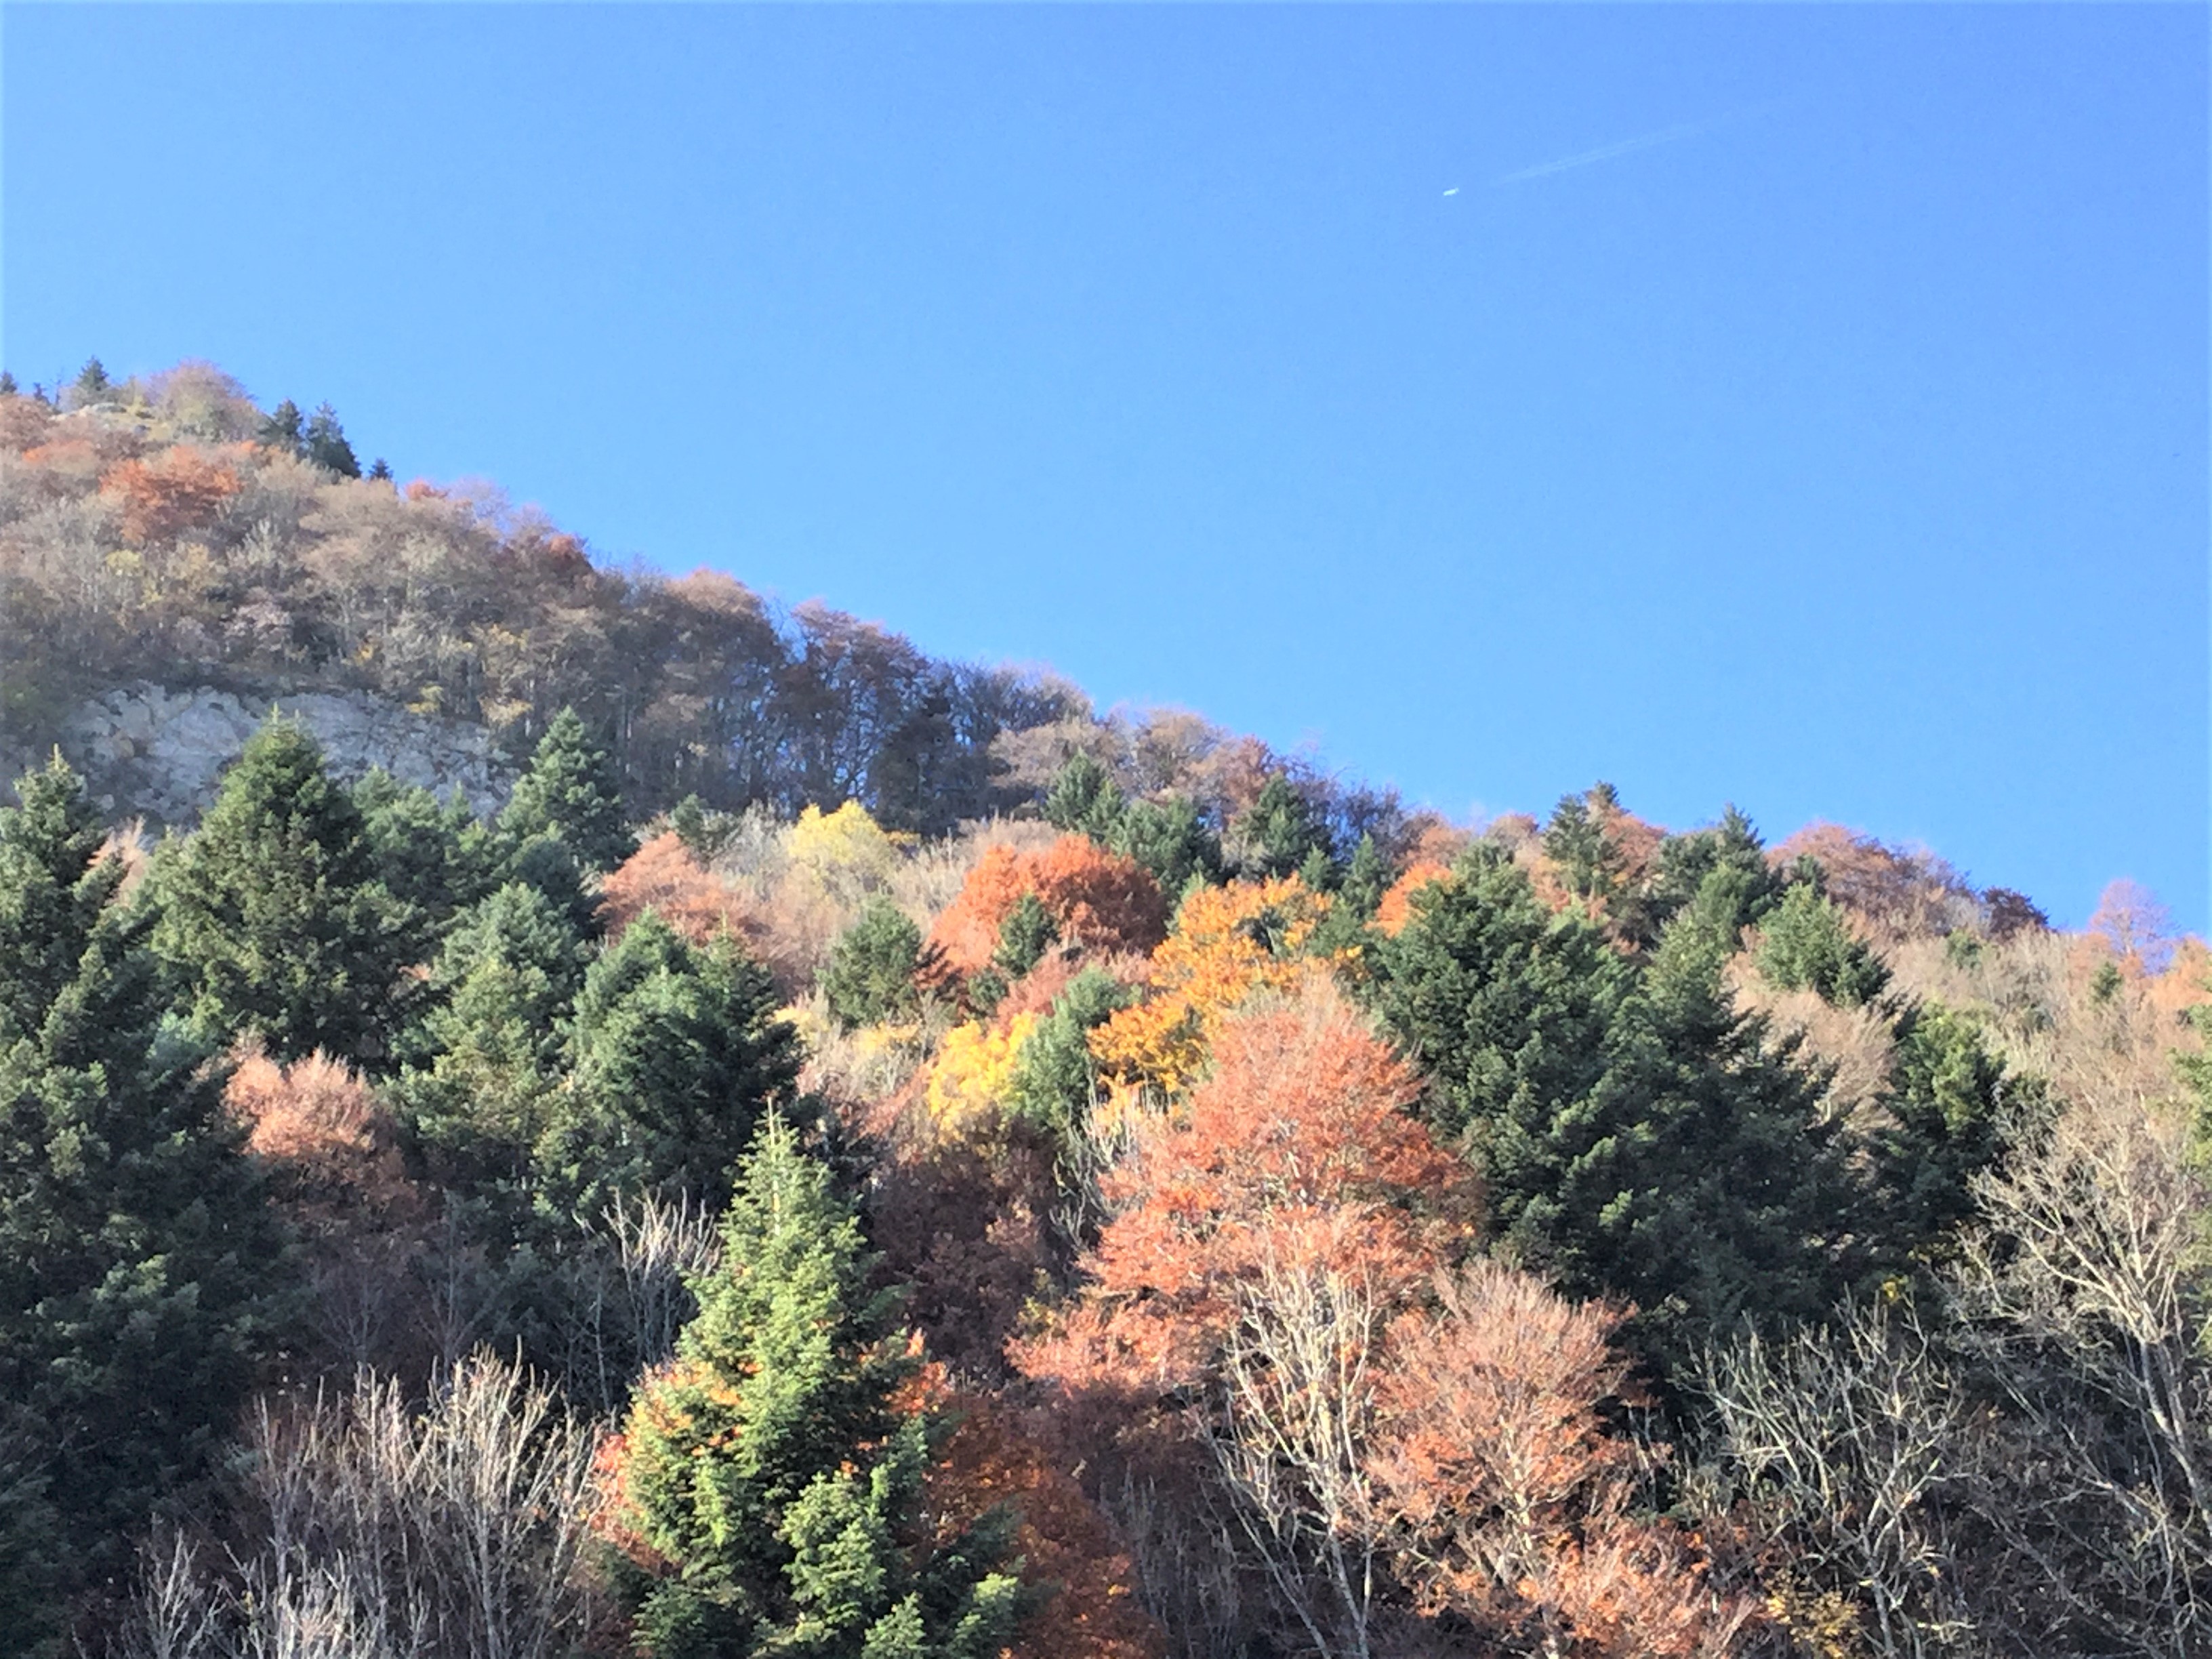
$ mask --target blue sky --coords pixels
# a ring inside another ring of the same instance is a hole
[[[619,560],[720,568],[793,601],[817,594],[950,655],[1051,664],[1100,701],[1179,703],[1461,815],[1533,809],[1603,776],[1646,817],[1687,826],[1735,799],[1776,836],[1816,816],[1924,844],[2077,924],[2113,876],[2144,881],[2196,930],[2208,917],[2207,14],[2202,7],[862,8],[6,6],[0,359],[23,380],[211,357],[263,398],[335,403],[358,447],[410,477],[490,477]]]

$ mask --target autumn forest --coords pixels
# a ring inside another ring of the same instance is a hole
[[[1923,1659],[2212,1653],[2212,955],[2124,881],[2078,933],[1925,850],[1833,824],[1657,826],[1600,781],[1532,814],[1459,824],[1179,710],[1105,710],[1049,676],[936,660],[894,632],[816,604],[784,607],[725,575],[621,569],[490,489],[402,482],[355,453],[335,410],[261,406],[210,364],[116,382],[95,362],[66,388],[0,386],[0,748],[27,769],[0,811],[0,1652],[55,1659]],[[156,823],[64,751],[73,708],[129,682],[222,689],[278,703],[195,817]],[[337,690],[491,733],[515,781],[493,801],[342,769],[283,699]]]

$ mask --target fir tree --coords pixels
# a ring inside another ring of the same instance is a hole
[[[82,407],[105,400],[115,388],[99,357],[89,358],[73,383],[71,389],[76,406]]]
[[[1010,985],[1027,974],[1060,939],[1059,926],[1035,893],[1024,893],[1007,913],[1000,926],[998,943],[991,963]]]
[[[12,373],[0,369],[0,396],[10,397],[18,395],[20,388]]]
[[[319,405],[307,423],[299,453],[307,461],[342,477],[358,478],[361,475],[361,466],[331,404],[325,402]]]
[[[1273,878],[1298,872],[1316,851],[1329,857],[1327,831],[1315,820],[1310,803],[1291,785],[1286,775],[1279,771],[1269,777],[1249,810],[1235,824],[1236,839],[1241,849],[1239,872],[1249,878]]]
[[[489,832],[459,793],[443,806],[428,788],[401,784],[378,768],[354,785],[352,793],[379,879],[396,898],[410,908],[422,929],[423,955],[455,915],[486,895],[496,860]]]
[[[1388,1018],[1431,1071],[1431,1120],[1483,1172],[1492,1224],[1514,1252],[1554,1275],[1570,1295],[1613,1295],[1638,1304],[1635,1333],[1647,1352],[1679,1364],[1741,1316],[1765,1321],[1817,1316],[1852,1270],[1843,1252],[1859,1219],[1814,1079],[1765,1047],[1764,1028],[1735,1012],[1720,976],[1725,952],[1711,930],[1671,927],[1647,974],[1613,949],[1594,923],[1573,913],[1547,916],[1524,875],[1499,848],[1478,846],[1462,864],[1457,879],[1416,895],[1413,923],[1383,950],[1380,1000]]]
[[[1079,750],[1071,754],[1053,779],[1042,809],[1046,821],[1064,830],[1087,835],[1103,845],[1110,845],[1126,806],[1124,797],[1105,768],[1089,752]]]
[[[257,436],[262,445],[296,457],[303,456],[305,452],[304,416],[296,404],[288,398],[275,407],[261,423]]]
[[[2011,1152],[2040,1130],[2049,1108],[2044,1088],[2033,1079],[2014,1075],[1986,1048],[1972,1019],[1939,1005],[1925,1004],[1904,1010],[1894,1022],[1895,1046],[1888,1084],[1881,1099],[1890,1121],[1871,1135],[1875,1174],[1883,1204],[1882,1243],[1890,1266],[1923,1262],[1948,1252],[1958,1231],[1975,1215],[1972,1184],[1984,1173],[2001,1170]]]
[[[722,1265],[696,1287],[701,1311],[682,1333],[675,1363],[644,1383],[629,1412],[617,1455],[619,1517],[655,1562],[626,1575],[637,1642],[659,1659],[744,1659],[769,1654],[816,1659],[988,1659],[1003,1647],[1022,1607],[1016,1578],[1000,1570],[1010,1516],[948,1536],[933,1536],[921,1513],[922,1484],[932,1458],[927,1422],[899,1412],[893,1395],[914,1364],[894,1325],[895,1294],[869,1289],[871,1267],[854,1213],[780,1116],[764,1122],[726,1216]]]
[[[557,1098],[557,1115],[536,1149],[536,1179],[544,1200],[562,1213],[596,1216],[616,1194],[652,1189],[671,1195],[689,1193],[718,1208],[726,1197],[735,1165],[767,1110],[793,1110],[802,1049],[794,1029],[777,1014],[781,1001],[768,972],[726,933],[702,949],[694,947],[649,911],[591,965],[576,1002],[570,1035],[572,1085]]]
[[[68,1590],[121,1568],[123,1547],[157,1499],[209,1474],[275,1313],[284,1255],[222,1108],[222,1079],[204,1048],[161,1024],[163,997],[144,939],[146,916],[118,903],[122,860],[97,855],[101,836],[76,779],[58,763],[21,784],[21,808],[0,810],[0,1596],[13,1651],[39,1652]]]
[[[369,480],[381,482],[390,481],[393,475],[386,460],[380,456],[374,460],[366,476]]]
[[[420,933],[412,915],[377,879],[374,854],[351,795],[326,775],[319,745],[298,724],[272,716],[247,744],[197,833],[163,850],[150,885],[158,915],[152,941],[179,988],[181,1004],[202,1033],[219,1040],[252,1031],[287,1061],[319,1048],[359,1063],[381,1063],[403,1012],[397,991]]]
[[[550,722],[498,822],[509,843],[520,848],[539,836],[560,839],[586,871],[604,872],[623,863],[635,849],[635,842],[626,825],[620,793],[608,752],[591,738],[575,709],[565,707]]]
[[[1194,801],[1176,795],[1162,804],[1143,799],[1130,803],[1122,811],[1109,845],[1148,871],[1171,898],[1183,895],[1194,881],[1218,880],[1224,866],[1219,839],[1209,830]]]
[[[820,982],[833,1014],[847,1030],[913,1012],[917,1000],[915,975],[922,953],[922,933],[915,924],[886,898],[872,897],[852,926],[837,939]]]
[[[1793,885],[1763,922],[1755,960],[1763,976],[1781,989],[1808,988],[1835,1006],[1848,1008],[1862,1006],[1878,996],[1888,982],[1889,972],[1869,946],[1853,934],[1839,908],[1809,883]]]

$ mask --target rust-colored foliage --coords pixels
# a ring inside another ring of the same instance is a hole
[[[1412,864],[1381,897],[1374,919],[1376,927],[1386,936],[1395,938],[1413,920],[1412,899],[1414,893],[1425,887],[1450,878],[1450,870],[1446,865],[1424,860]]]
[[[1600,1413],[1625,1390],[1626,1366],[1611,1345],[1620,1315],[1590,1307],[1572,1307],[1527,1273],[1482,1261],[1456,1277],[1437,1279],[1436,1307],[1407,1310],[1390,1326],[1380,1375],[1378,1430],[1368,1470],[1397,1538],[1400,1576],[1427,1613],[1453,1612],[1516,1644],[1565,1656],[1677,1659],[1721,1649],[1742,1613],[1715,1606],[1683,1538],[1671,1528],[1630,1516],[1638,1450],[1609,1433]]]
[[[1241,883],[1197,890],[1182,905],[1175,932],[1153,955],[1150,975],[1154,994],[1145,1002],[1120,1011],[1091,1035],[1091,1050],[1107,1078],[1127,1089],[1146,1085],[1172,1096],[1187,1089],[1204,1064],[1211,1036],[1222,1017],[1257,990],[1288,991],[1307,973],[1300,955],[1331,906],[1328,895],[1312,892],[1295,875],[1262,883]]]
[[[725,930],[743,938],[758,931],[757,922],[741,897],[702,866],[672,830],[653,838],[604,879],[599,903],[611,940],[617,938],[648,908],[694,943],[703,945]]]
[[[411,1213],[419,1200],[405,1174],[393,1125],[371,1091],[349,1068],[319,1052],[284,1067],[253,1047],[243,1051],[226,1086],[226,1104],[247,1131],[247,1149],[270,1166],[283,1199],[323,1211],[351,1210],[378,1216]]]
[[[1150,951],[1165,934],[1166,904],[1156,881],[1133,860],[1112,854],[1080,835],[1069,834],[1039,852],[1023,852],[1002,844],[988,848],[951,905],[939,915],[929,935],[929,944],[942,952],[945,972],[961,979],[988,965],[999,944],[1000,927],[1022,897],[1033,894],[1058,926],[1062,943],[1093,952]]]
[[[1059,1332],[1024,1346],[1017,1359],[1029,1373],[1079,1389],[1094,1382],[1156,1392],[1187,1384],[1204,1373],[1234,1316],[1235,1286],[1285,1259],[1372,1276],[1378,1284],[1416,1284],[1441,1262],[1473,1219],[1468,1169],[1405,1111],[1420,1087],[1413,1071],[1376,1036],[1323,971],[1314,970],[1294,999],[1225,1019],[1213,1041],[1213,1070],[1182,1112],[1133,1119],[1134,1146],[1101,1182],[1115,1216],[1082,1264],[1091,1285]]]
[[[212,522],[224,503],[245,487],[235,468],[193,447],[178,445],[149,460],[127,459],[109,469],[101,479],[101,490],[118,504],[126,539],[142,545],[169,542],[185,531],[204,528]]]
[[[1133,1565],[1110,1524],[1048,1449],[1025,1432],[1006,1407],[989,1397],[950,1389],[934,1366],[933,1405],[954,1415],[958,1423],[929,1480],[927,1499],[941,1530],[949,1535],[1000,1504],[1012,1504],[1021,1516],[1011,1554],[1020,1560],[1024,1583],[1052,1589],[1049,1597],[1017,1631],[1006,1659],[1159,1659],[1165,1648],[1164,1632],[1135,1598]]]
[[[1815,823],[1798,830],[1768,853],[1770,864],[1784,869],[1808,854],[1820,865],[1828,895],[1856,913],[1881,933],[1893,939],[1946,932],[1954,921],[1979,909],[1973,890],[1954,868],[1934,854],[1896,847],[1831,823]]]

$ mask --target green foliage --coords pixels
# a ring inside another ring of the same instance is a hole
[[[257,434],[259,443],[293,456],[304,455],[305,447],[304,416],[295,402],[288,398],[277,404],[263,422]]]
[[[560,840],[586,871],[605,872],[623,862],[635,849],[635,842],[627,827],[611,763],[605,750],[592,739],[575,709],[567,707],[549,725],[535,750],[532,763],[499,817],[499,829],[513,845],[522,848],[541,836]]]
[[[148,919],[117,902],[122,861],[96,857],[101,836],[76,778],[58,763],[21,784],[21,808],[0,810],[0,1609],[10,1613],[11,1651],[38,1651],[58,1611],[54,1595],[121,1568],[126,1540],[157,1499],[209,1474],[275,1315],[284,1256],[252,1174],[222,1115],[220,1077],[204,1048],[162,1023],[164,998],[144,941]]]
[[[457,913],[483,898],[492,885],[498,860],[490,834],[459,793],[443,806],[429,789],[402,784],[378,768],[356,782],[351,792],[377,877],[389,892],[413,912],[428,944],[440,936]]]
[[[341,477],[359,478],[362,468],[330,403],[320,404],[307,422],[300,453],[307,461]]]
[[[1088,1045],[1089,1033],[1116,1011],[1134,1000],[1137,993],[1100,969],[1088,967],[1075,975],[1030,1033],[1018,1056],[1008,1104],[1017,1115],[1052,1132],[1065,1143],[1080,1132],[1090,1109],[1098,1074]]]
[[[2041,1085],[2014,1075],[1986,1048],[1972,1018],[1933,1003],[1904,1012],[1896,1021],[1894,1060],[1882,1100],[1892,1121],[1872,1137],[1876,1174],[1884,1206],[1882,1240],[1892,1260],[1923,1259],[1941,1254],[1975,1212],[1971,1186],[1978,1175],[2002,1170],[2008,1153],[2040,1129],[2048,1107]]]
[[[1478,846],[1462,862],[1456,879],[1415,896],[1413,921],[1381,950],[1380,1004],[1388,1019],[1431,1073],[1431,1120],[1484,1174],[1492,1226],[1508,1249],[1553,1275],[1571,1296],[1613,1295],[1638,1304],[1632,1332],[1648,1352],[1675,1365],[1742,1316],[1764,1322],[1818,1316],[1847,1278],[1855,1204],[1816,1082],[1765,1046],[1763,1028],[1735,1013],[1719,975],[1725,953],[1711,929],[1676,924],[1646,971],[1623,957],[1581,915],[1547,916],[1522,872],[1498,848]]]
[[[420,936],[416,917],[377,878],[374,854],[350,794],[328,777],[318,744],[298,724],[273,717],[250,740],[197,833],[163,849],[149,884],[157,918],[151,939],[197,1030],[218,1042],[247,1031],[259,1035],[278,1058],[289,1061],[318,1048],[358,1063],[380,1065],[399,1017],[399,981]]]
[[[1858,1007],[1873,1000],[1888,983],[1888,971],[1871,949],[1852,933],[1839,908],[1808,883],[1792,885],[1763,923],[1755,960],[1763,977],[1784,989],[1810,988],[1832,1005],[1845,1008]]]
[[[1218,839],[1206,824],[1194,801],[1180,794],[1162,802],[1139,800],[1129,804],[1122,812],[1109,846],[1151,872],[1170,898],[1186,894],[1194,883],[1219,880],[1224,865]]]
[[[1087,751],[1077,750],[1060,767],[1048,788],[1043,807],[1045,820],[1063,830],[1084,834],[1103,845],[1111,845],[1127,804],[1106,769]]]
[[[729,814],[709,811],[696,793],[686,795],[670,812],[668,823],[684,847],[702,866],[709,865],[728,843],[738,826],[738,820]]]
[[[854,922],[838,939],[819,981],[834,1014],[848,1030],[912,1013],[917,1000],[915,976],[922,952],[922,935],[919,927],[889,900],[879,896],[870,899]]]
[[[1585,796],[1566,795],[1559,801],[1543,833],[1544,853],[1558,867],[1563,884],[1572,896],[1586,900],[1604,898],[1615,891],[1620,872],[1617,853],[1605,834],[1601,819],[1591,808],[1601,800],[1609,803],[1614,799],[1610,786],[1601,782]]]
[[[1251,878],[1274,878],[1297,872],[1316,851],[1325,859],[1330,855],[1327,834],[1304,796],[1291,787],[1286,775],[1279,771],[1269,777],[1250,808],[1235,824],[1236,839],[1241,850],[1238,873]]]
[[[1364,922],[1375,915],[1381,900],[1395,880],[1395,872],[1376,846],[1371,834],[1363,833],[1347,865],[1340,888],[1340,906]]]
[[[549,1098],[566,1072],[565,1024],[590,957],[586,940],[568,913],[536,888],[510,882],[461,915],[443,944],[429,980],[430,1007],[410,1038],[408,1065],[394,1092],[433,1175],[450,1189],[468,1194],[519,1186],[527,1173],[529,1152],[545,1129]]]
[[[635,1640],[658,1659],[739,1659],[763,1654],[848,1659],[988,1659],[1002,1647],[1021,1608],[1017,1580],[1000,1570],[1010,1516],[945,1537],[932,1536],[921,1507],[930,1453],[927,1423],[897,1413],[891,1396],[913,1366],[894,1326],[895,1294],[867,1288],[872,1267],[854,1212],[780,1116],[764,1122],[727,1213],[721,1268],[696,1285],[701,1311],[682,1333],[676,1364],[645,1384],[628,1418],[620,1470],[628,1522],[667,1565],[656,1575],[632,1570],[623,1587],[635,1611]]]
[[[564,1214],[596,1217],[617,1194],[655,1190],[671,1197],[687,1193],[718,1209],[727,1197],[735,1165],[769,1109],[793,1110],[802,1053],[797,1033],[777,1012],[781,1002],[768,972],[726,933],[701,950],[648,911],[590,966],[575,1004],[570,1034],[572,1082],[553,1102],[554,1115],[534,1154],[541,1200]]]
[[[1706,924],[1726,930],[1731,951],[1742,927],[1758,923],[1778,901],[1783,884],[1768,866],[1763,844],[1750,820],[1731,804],[1718,825],[1667,837],[1659,847],[1650,900],[1656,920],[1662,924],[1694,901],[1702,901]]]
[[[88,359],[72,384],[71,389],[80,407],[106,399],[115,388],[99,358],[94,356]]]
[[[1024,893],[1001,922],[992,964],[1010,984],[1029,972],[1060,939],[1057,923],[1035,893]]]

